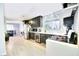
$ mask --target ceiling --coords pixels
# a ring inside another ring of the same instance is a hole
[[[62,4],[60,3],[6,3],[4,4],[5,8],[4,6],[5,15],[5,19],[8,20],[26,20],[37,16],[41,16],[39,15],[44,16],[50,14],[61,9],[62,9]]]

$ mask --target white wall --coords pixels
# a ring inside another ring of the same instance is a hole
[[[4,24],[4,20],[3,7],[4,7],[3,4],[0,3],[0,55],[5,55],[6,54],[5,45],[5,35]]]

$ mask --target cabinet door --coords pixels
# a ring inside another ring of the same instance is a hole
[[[29,33],[29,39],[33,39],[34,41],[34,35],[36,34],[32,33]]]
[[[40,27],[40,19],[36,19],[32,20],[33,22],[35,23],[30,26],[34,27]]]
[[[40,38],[41,43],[46,43],[46,39],[50,38],[52,35],[48,34],[42,34],[41,33]]]
[[[41,43],[45,43],[46,39],[45,34],[40,34],[40,39]]]
[[[40,35],[41,34],[37,33],[35,35],[35,41],[39,43],[40,43]]]
[[[42,17],[43,16],[40,16],[36,17],[32,19],[31,19],[34,23],[30,26],[35,27],[40,27],[41,24],[40,24]]]

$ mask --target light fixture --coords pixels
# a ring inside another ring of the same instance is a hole
[[[30,20],[29,22],[30,24],[34,24],[34,21]]]

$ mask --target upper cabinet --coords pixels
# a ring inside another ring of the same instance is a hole
[[[36,17],[30,20],[29,23],[30,23],[32,27],[41,27],[41,24],[42,16],[37,16],[39,17]]]
[[[30,26],[31,24],[31,27],[41,27],[41,24],[42,16],[38,16],[31,19],[27,20],[24,20],[24,23],[27,24],[27,22]]]

